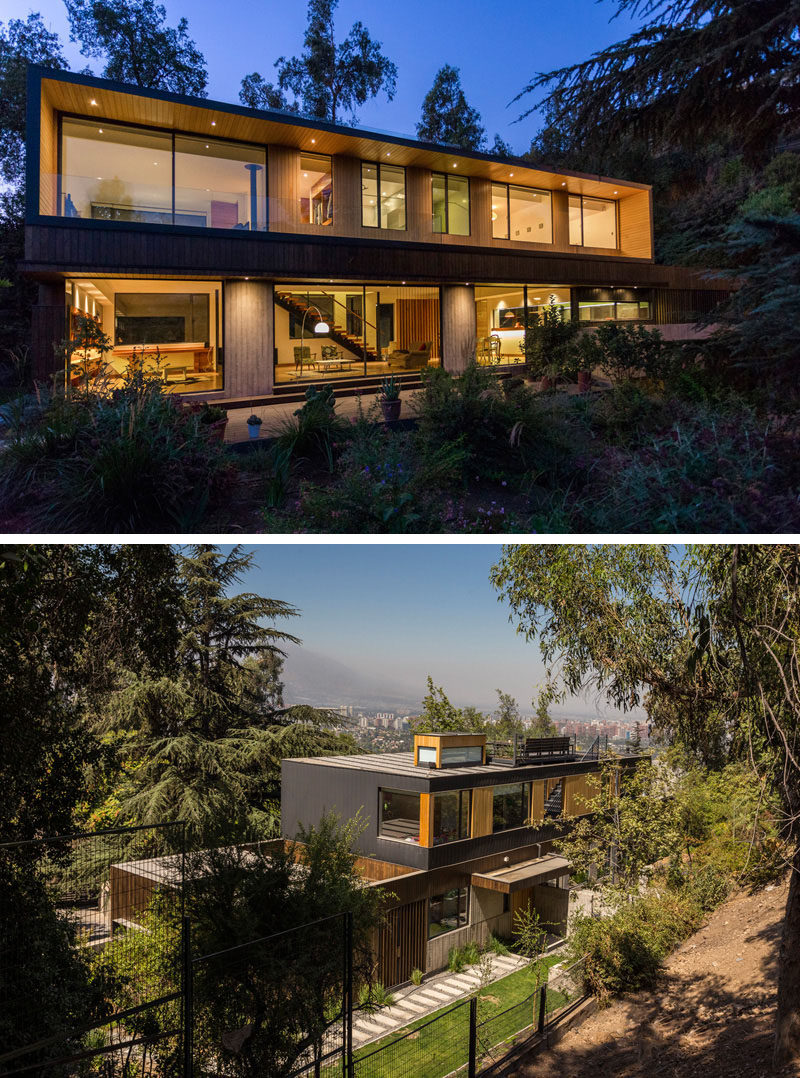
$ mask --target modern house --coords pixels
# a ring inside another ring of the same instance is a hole
[[[483,944],[491,934],[511,936],[516,912],[531,906],[553,933],[563,934],[567,926],[570,865],[552,850],[553,839],[570,819],[584,814],[602,779],[599,738],[588,752],[578,752],[570,738],[522,739],[509,746],[487,746],[485,734],[416,734],[413,752],[292,759],[282,762],[281,822],[284,839],[294,840],[300,826],[315,826],[327,811],[349,820],[359,815],[365,826],[358,840],[359,871],[389,894],[387,915],[378,948],[379,979],[387,986],[406,982],[415,968],[428,973],[446,967],[450,948],[474,940]],[[615,758],[617,768],[635,766],[640,758],[631,756]]]
[[[460,372],[472,358],[504,367],[520,361],[525,321],[548,304],[589,325],[607,319],[655,323],[669,335],[685,335],[694,317],[712,309],[720,294],[691,271],[654,264],[651,189],[631,181],[548,169],[509,159],[324,122],[294,114],[256,110],[36,67],[29,70],[28,98],[26,248],[22,269],[40,285],[33,314],[33,374],[44,380],[60,367],[53,346],[73,334],[78,314],[92,319],[110,340],[111,352],[89,357],[84,374],[112,387],[128,370],[152,365],[174,391],[232,404],[297,394],[299,384],[337,379],[345,392],[394,370],[410,384],[429,363]]]

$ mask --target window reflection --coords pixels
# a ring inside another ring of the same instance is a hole
[[[299,160],[299,185],[301,222],[318,226],[330,226],[333,222],[333,198],[332,163],[330,155],[302,154]]]
[[[429,923],[428,938],[432,939],[438,936],[458,929],[467,925],[469,920],[469,887],[462,887],[449,890],[441,894],[433,896],[429,899]]]

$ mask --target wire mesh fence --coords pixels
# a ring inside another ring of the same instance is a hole
[[[352,1004],[352,918],[346,912],[209,955],[192,959],[189,999],[191,1062],[195,1074],[232,1076],[257,1073],[277,1078],[309,1074],[342,1074],[350,1043]]]
[[[440,1078],[462,1068],[468,1067],[470,1056],[470,1014],[474,1006],[470,999],[464,999],[430,1019],[416,1023],[412,1027],[394,1034],[356,1054],[353,1060],[351,1073],[354,1078]]]
[[[0,845],[0,921],[5,926],[0,941],[0,1076],[36,1073],[61,1076],[172,1073],[179,1055],[182,987],[182,915],[185,855],[183,826],[178,824],[102,831]]]

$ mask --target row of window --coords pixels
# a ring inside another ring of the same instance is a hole
[[[419,844],[420,838],[420,794],[383,788],[380,798],[379,836]],[[438,845],[471,837],[472,790],[458,790],[436,793],[432,796],[433,822],[433,844]],[[525,826],[530,818],[531,782],[493,786],[492,834]]]
[[[106,220],[247,230],[266,230],[266,151],[263,147],[95,121],[66,117],[62,118],[57,200],[60,216]],[[551,245],[553,241],[552,198],[550,191],[493,183],[491,205],[492,237]],[[361,163],[362,226],[400,231],[407,229],[406,168],[383,163]],[[304,153],[299,157],[298,198],[301,222],[320,227],[331,226],[335,207],[331,156]],[[617,203],[612,200],[569,195],[569,243],[612,250],[617,248]],[[471,231],[470,183],[466,177],[434,172],[431,185],[433,233],[467,237]],[[274,206],[274,216],[278,221],[290,207]]]

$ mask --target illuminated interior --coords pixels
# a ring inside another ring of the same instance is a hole
[[[330,226],[333,222],[333,193],[332,162],[329,156],[314,154],[302,154],[299,160],[299,190],[301,222],[318,226]]]

